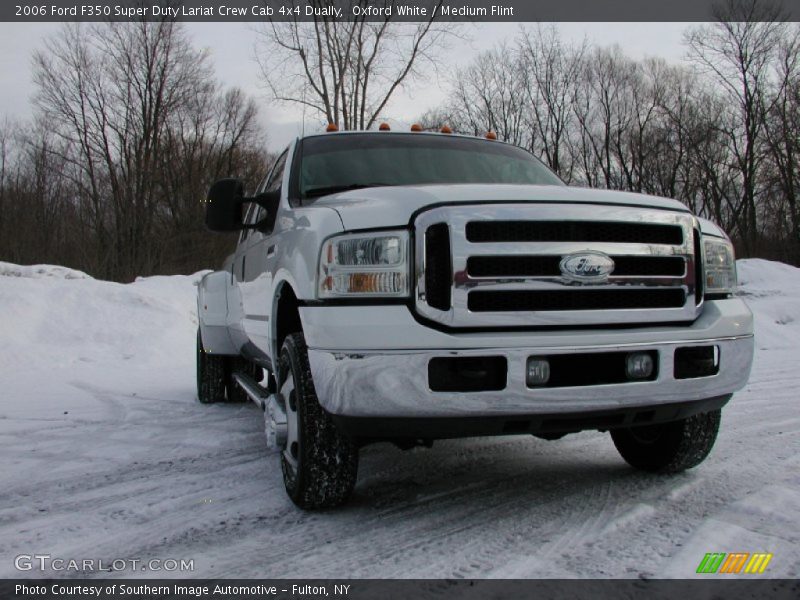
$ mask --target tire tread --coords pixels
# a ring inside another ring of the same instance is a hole
[[[653,444],[644,444],[637,440],[630,429],[611,430],[611,435],[615,445],[624,459],[633,467],[651,472],[669,474],[678,473],[697,466],[708,456],[716,440],[721,420],[721,410],[717,410],[698,414],[679,421],[663,425],[661,437]]]
[[[300,332],[287,336],[280,355],[280,382],[292,368],[300,418],[300,456],[296,475],[281,453],[282,469],[287,492],[294,503],[305,509],[329,508],[343,504],[353,491],[357,479],[358,459],[358,448],[352,440],[341,433],[319,403],[313,383],[304,337]]]

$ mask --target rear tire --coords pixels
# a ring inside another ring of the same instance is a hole
[[[197,397],[200,402],[206,404],[225,401],[226,375],[227,356],[209,354],[204,350],[200,331],[198,327],[197,338],[196,363],[197,387]]]
[[[286,406],[288,430],[286,447],[281,454],[281,463],[286,491],[292,501],[302,509],[313,509],[333,507],[344,503],[350,495],[356,483],[358,463],[358,448],[352,440],[340,433],[329,415],[319,404],[311,375],[304,336],[300,333],[288,335],[281,350],[279,365],[279,388]]]
[[[708,456],[716,440],[721,419],[721,409],[699,414],[678,421],[662,424],[611,430],[611,437],[617,449],[626,462],[635,468],[651,472],[664,473],[677,473],[697,466]]]

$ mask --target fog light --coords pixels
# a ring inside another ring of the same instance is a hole
[[[534,358],[529,358],[527,362],[526,375],[526,383],[528,387],[544,386],[550,378],[550,367],[548,359]]]
[[[646,379],[650,378],[653,373],[654,367],[654,360],[650,353],[642,352],[635,352],[627,355],[626,362],[626,374],[629,379],[636,380]]]

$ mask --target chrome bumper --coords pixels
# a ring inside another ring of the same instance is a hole
[[[354,417],[459,417],[577,413],[587,411],[633,408],[712,398],[730,394],[742,388],[747,383],[753,358],[752,316],[743,301],[725,300],[715,313],[713,301],[706,305],[706,317],[689,326],[651,328],[649,336],[640,331],[635,336],[629,331],[587,331],[581,336],[563,335],[558,346],[558,334],[527,334],[527,344],[521,344],[518,334],[510,337],[506,346],[499,345],[497,337],[492,335],[492,344],[480,344],[480,337],[474,337],[472,347],[463,347],[463,336],[459,336],[459,346],[395,350],[350,348],[339,350],[315,348],[312,335],[309,341],[309,358],[313,379],[320,402],[327,411],[335,415]],[[599,352],[657,350],[659,358],[658,378],[653,381],[576,387],[528,388],[525,382],[526,360],[529,356]],[[508,362],[507,387],[502,391],[461,393],[433,392],[428,388],[428,362],[435,357],[484,356],[505,356]],[[675,348],[715,344],[720,350],[720,369],[716,376],[676,380],[673,371]],[[410,345],[415,329],[408,328],[402,345]],[[392,331],[392,323],[385,323],[385,331]],[[331,322],[338,322],[330,312]]]

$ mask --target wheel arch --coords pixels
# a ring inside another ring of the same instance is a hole
[[[272,314],[270,320],[272,325],[270,331],[270,354],[272,358],[273,372],[277,372],[280,351],[284,341],[289,334],[303,331],[303,327],[299,309],[300,303],[294,288],[289,281],[283,280],[276,285]]]

